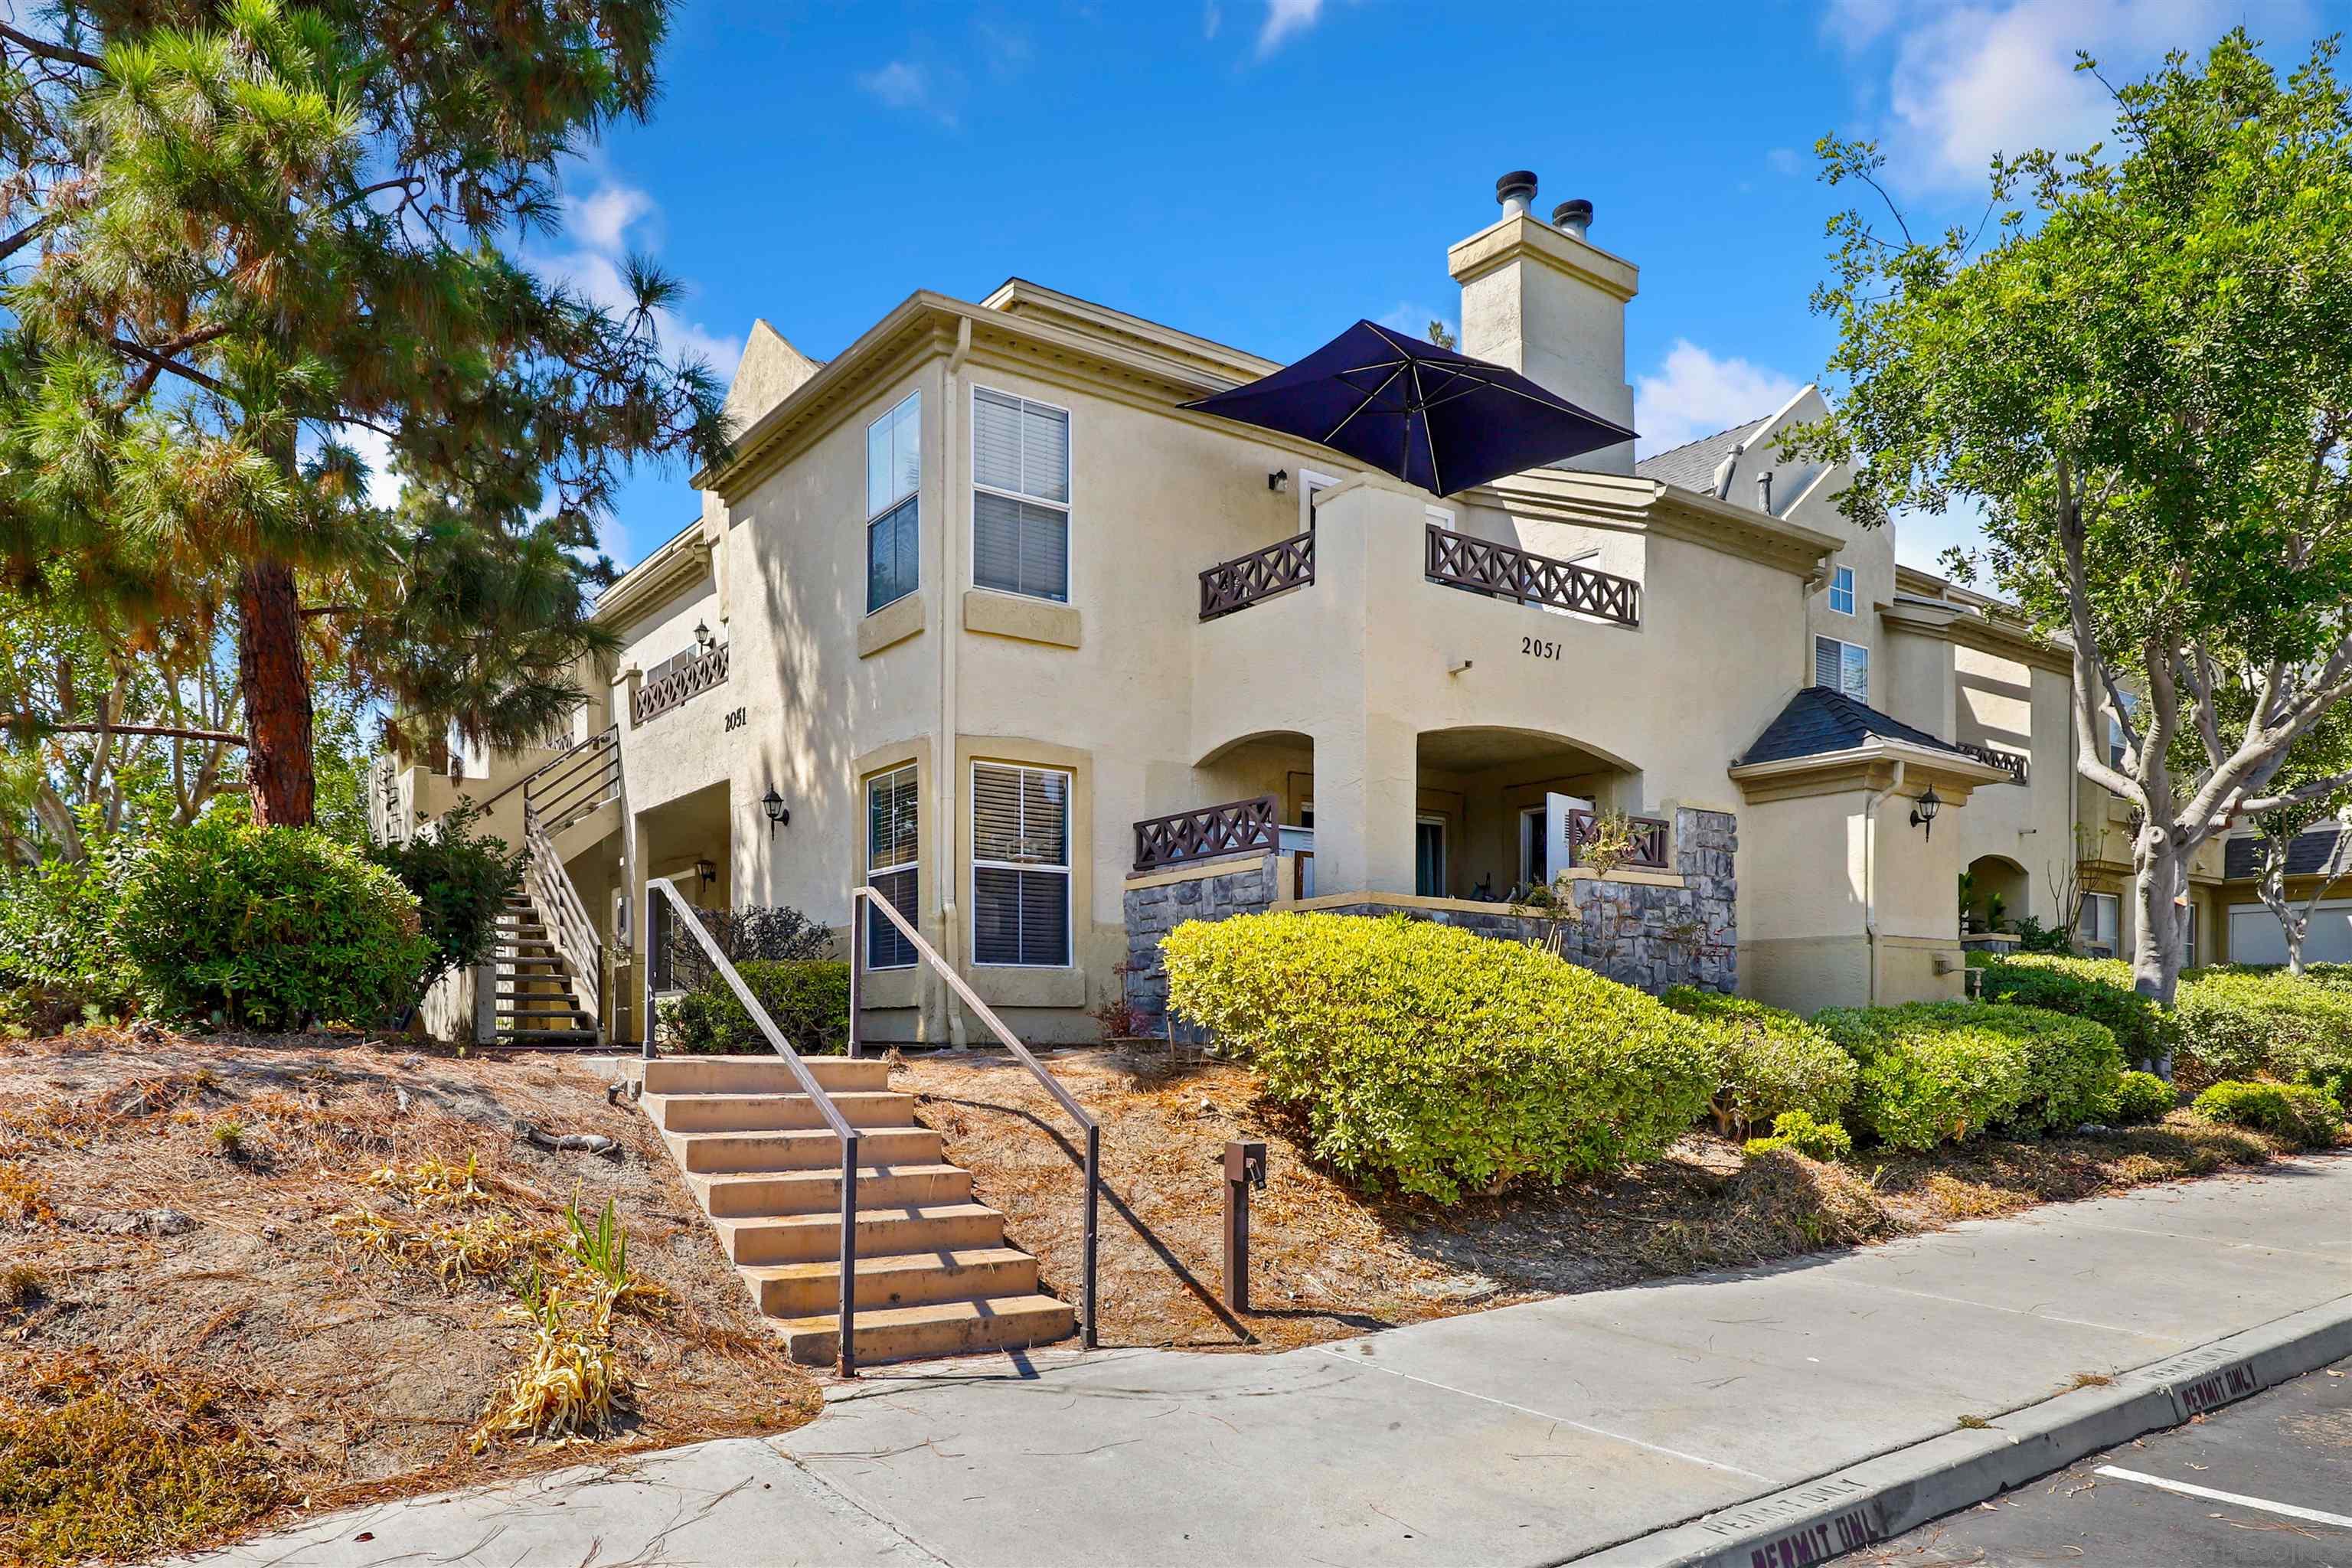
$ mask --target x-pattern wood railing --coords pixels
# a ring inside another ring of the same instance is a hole
[[[632,723],[640,724],[727,680],[730,645],[719,644],[694,660],[643,686],[632,700]]]
[[[1269,795],[1134,823],[1136,856],[1134,869],[1139,873],[1167,865],[1234,854],[1272,849],[1277,845],[1279,805],[1275,796]]]
[[[1315,534],[1310,531],[1210,567],[1200,574],[1200,619],[1203,621],[1237,611],[1272,595],[1315,582]]]
[[[2025,756],[1999,751],[1979,744],[1964,742],[1954,742],[1957,749],[1982,762],[2008,772],[2011,776],[2011,782],[2022,784],[2029,780],[2029,762]]]
[[[1634,838],[1626,865],[1645,869],[1669,869],[1670,824],[1664,818],[1645,816],[1628,816]],[[1596,813],[1573,809],[1568,814],[1572,854],[1580,863],[1584,847],[1597,834]]]
[[[1640,624],[1640,584],[1635,580],[1603,573],[1431,524],[1426,526],[1425,574],[1431,579],[1453,586],[1611,620],[1630,626]]]

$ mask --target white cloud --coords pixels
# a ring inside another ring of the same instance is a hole
[[[1376,320],[1378,323],[1393,331],[1417,338],[1426,338],[1432,322],[1442,323],[1449,336],[1459,342],[1459,323],[1453,313],[1413,301],[1401,300]]]
[[[660,213],[649,194],[611,174],[600,162],[583,162],[571,169],[583,188],[565,191],[563,237],[569,248],[553,255],[532,257],[535,266],[568,283],[587,300],[618,314],[635,306],[624,269],[629,255],[656,250]],[[667,354],[704,360],[722,381],[731,376],[740,355],[740,342],[717,333],[666,307],[655,312],[655,326]]]
[[[1802,383],[1740,358],[1719,359],[1685,339],[1676,339],[1655,374],[1638,377],[1635,383],[1635,426],[1642,434],[1636,448],[1641,456],[1651,455],[1775,412],[1800,390]]]
[[[950,129],[958,128],[959,118],[942,88],[948,85],[926,65],[898,58],[877,69],[856,74],[856,86],[887,108],[925,114]]]
[[[1982,503],[1971,496],[1957,497],[1940,515],[1907,510],[1894,519],[1897,560],[1903,564],[1941,575],[1948,571],[1942,557],[1947,548],[1955,547],[1972,556],[1979,554],[1988,545],[1982,528],[1984,514]],[[1985,591],[1994,591],[1994,584],[1981,574],[1974,586]]]
[[[1910,190],[1981,189],[1993,153],[2017,154],[2036,146],[2068,152],[2110,137],[2116,112],[2105,87],[2074,68],[2076,50],[2091,52],[2111,80],[2142,75],[2171,47],[2200,53],[2232,24],[2300,28],[2306,9],[2300,0],[2006,0],[1959,5],[1927,0],[1833,0],[1823,27],[1872,73],[1872,98],[1878,99],[1877,71],[1886,72],[1876,130],[1886,145],[1896,182]]]
[[[1765,156],[1766,164],[1773,173],[1786,176],[1795,176],[1803,171],[1805,163],[1801,155],[1792,149],[1784,147],[1776,147],[1768,151]]]
[[[651,197],[640,188],[618,183],[606,183],[586,196],[567,195],[565,202],[566,228],[594,250],[612,252],[624,249],[626,230],[654,211]]]
[[[1267,0],[1267,15],[1259,33],[1256,44],[1257,57],[1264,58],[1274,53],[1291,37],[1312,28],[1319,18],[1324,0]]]
[[[1208,0],[1204,8],[1202,25],[1204,40],[1214,40],[1222,27],[1223,9],[1216,0]]]
[[[341,444],[350,447],[367,464],[370,473],[368,490],[368,504],[380,508],[389,508],[396,504],[403,489],[402,483],[391,470],[392,453],[389,437],[373,429],[355,426],[344,426],[340,432]]]

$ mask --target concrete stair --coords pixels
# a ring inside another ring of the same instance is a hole
[[[945,1162],[941,1136],[915,1121],[913,1096],[890,1090],[884,1060],[808,1058],[811,1073],[860,1134],[855,1238],[856,1344],[858,1363],[1019,1348],[1065,1338],[1075,1330],[1074,1308],[1040,1291],[1037,1259],[1006,1242],[1003,1214],[973,1200],[971,1173]],[[836,1357],[840,1283],[841,1144],[781,1057],[761,1055],[633,1059],[625,1069],[643,1085],[639,1103],[656,1126],[755,1301],[801,1363],[829,1365]]]

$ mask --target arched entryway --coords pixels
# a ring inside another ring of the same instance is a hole
[[[2030,876],[2016,860],[2000,855],[1986,855],[1972,861],[1964,873],[1958,891],[1963,932],[2003,931],[2011,930],[2017,921],[2032,913]]]

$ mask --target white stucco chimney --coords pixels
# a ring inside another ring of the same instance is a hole
[[[1448,269],[1462,289],[1460,347],[1465,353],[1509,366],[1582,408],[1631,427],[1633,395],[1625,379],[1624,307],[1638,291],[1638,268],[1592,244],[1586,234],[1593,217],[1590,201],[1562,202],[1549,225],[1532,216],[1535,176],[1521,170],[1496,182],[1503,215],[1495,224],[1449,248]],[[1575,458],[1575,467],[1629,475],[1633,469],[1633,444],[1628,442]]]

